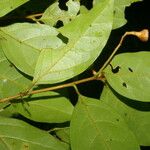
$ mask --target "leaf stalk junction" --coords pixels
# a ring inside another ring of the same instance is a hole
[[[119,43],[113,51],[112,53],[101,68],[100,69],[98,72],[93,71],[93,76],[83,79],[75,81],[68,83],[58,85],[46,88],[35,90],[28,90],[24,92],[19,93],[13,96],[8,97],[0,99],[0,103],[9,102],[13,100],[19,100],[30,95],[31,95],[44,92],[56,90],[68,87],[73,87],[79,84],[92,81],[94,80],[98,80],[104,82],[106,81],[103,71],[110,63],[118,50],[122,44],[126,36],[131,35],[138,37],[141,41],[145,42],[148,41],[149,35],[149,31],[146,29],[145,29],[141,31],[135,31],[125,32],[125,33],[121,38]]]

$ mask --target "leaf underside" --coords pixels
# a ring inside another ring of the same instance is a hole
[[[37,63],[34,76],[34,81],[36,84],[40,84],[55,83],[63,81],[73,77],[77,75],[85,70],[91,65],[101,52],[108,39],[110,32],[112,28],[112,18],[113,4],[113,0],[107,0],[100,4],[95,6],[92,10],[85,14],[81,15],[77,17],[72,21],[61,28],[59,30],[60,33],[64,36],[68,38],[68,43],[63,47],[57,49],[47,50],[43,50],[40,55],[38,60]]]
[[[55,24],[59,21],[62,21],[64,25],[65,24],[67,24],[68,23],[76,17],[78,12],[79,12],[80,6],[80,4],[78,0],[77,1],[69,0],[66,4],[67,8],[67,12],[66,10],[61,10],[59,7],[59,2],[56,2],[48,7],[45,11],[41,18],[38,20],[44,22],[44,23],[49,25],[52,26],[57,25]]]

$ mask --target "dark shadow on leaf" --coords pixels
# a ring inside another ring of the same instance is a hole
[[[26,19],[27,16],[30,15],[34,14],[43,13],[45,9],[51,5],[55,0],[30,0],[30,1],[17,8],[4,16],[0,18],[0,26],[5,26],[16,23],[20,23],[27,22],[33,23],[35,22],[30,19]]]
[[[19,114],[17,114],[12,117],[26,122],[33,126],[38,128],[44,130],[48,131],[54,128],[60,128],[69,127],[70,126],[70,122],[68,121],[69,122],[59,123],[43,123],[34,121],[27,118]]]
[[[32,101],[45,100],[57,100],[57,98],[63,97],[60,95],[55,95],[53,96],[45,96],[33,97],[29,96],[26,98],[14,100],[13,103],[19,103],[24,101],[24,102],[28,103],[29,106],[31,104],[28,102]]]
[[[109,87],[115,96],[121,101],[125,104],[128,105],[128,106],[141,111],[150,111],[150,102],[144,102],[131,99],[128,98],[123,96],[118,93],[108,84]]]

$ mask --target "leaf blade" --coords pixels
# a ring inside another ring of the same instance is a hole
[[[142,0],[123,0],[121,1],[115,0],[115,4],[113,5],[115,5],[114,14],[113,29],[119,28],[120,27],[124,25],[127,21],[125,18],[125,10],[126,6],[132,5],[131,4],[131,3],[140,1]]]
[[[70,20],[74,19],[79,11],[80,7],[80,5],[78,1],[74,1],[70,0],[66,3],[66,5],[68,9],[67,11],[65,10],[61,10],[59,7],[59,2],[56,2],[47,8],[42,16],[39,20],[45,23],[46,24],[53,26],[58,22],[56,21],[62,21],[64,24],[68,24],[66,23],[70,22]]]
[[[112,25],[112,15],[113,5],[113,1],[114,0],[104,1],[103,5],[98,5],[89,12],[78,17],[71,22],[67,24],[63,27],[59,29],[60,33],[64,36],[68,38],[68,42],[63,48],[59,49],[55,49],[51,51],[47,50],[48,51],[42,51],[37,63],[34,76],[34,81],[38,84],[55,83],[63,81],[73,77],[74,76],[82,72],[89,67],[98,56],[102,50],[102,49],[106,43],[110,33]]]
[[[15,119],[0,117],[0,140],[1,138],[0,147],[4,149],[2,150],[19,149],[28,148],[32,150],[36,150],[35,149],[39,150],[43,149],[44,150],[56,150],[60,149],[61,150],[65,150],[67,149],[67,145],[65,144],[60,142],[46,132],[36,128],[22,121]]]
[[[20,92],[27,90],[29,86],[33,85],[32,84],[31,80],[26,77],[17,71],[15,67],[10,63],[4,55],[3,51],[0,48],[0,98],[6,98],[4,97],[14,96],[14,95],[19,93]]]
[[[13,10],[18,7],[29,1],[30,0],[12,0],[14,1],[10,0],[1,0],[0,3],[0,17],[4,16],[5,15]]]
[[[150,98],[149,92],[150,88],[150,73],[149,75],[150,70],[149,66],[150,64],[149,59],[150,53],[148,52],[138,52],[136,53],[128,53],[117,55],[112,61],[112,63],[111,63],[114,68],[118,66],[120,68],[117,73],[113,73],[112,70],[109,65],[104,71],[104,73],[108,82],[112,88],[120,94],[130,99],[136,100],[138,101],[149,102]],[[144,90],[144,94],[143,92]]]
[[[73,107],[73,106],[68,99],[55,92],[46,92],[44,93],[37,94],[30,96],[32,97],[26,98],[24,99],[26,103],[24,104],[21,103],[23,102],[17,103],[12,103],[12,106],[8,106],[10,107],[5,110],[11,110],[21,114],[22,115],[29,119],[37,122],[56,123],[61,123],[65,122],[70,121],[72,115]]]
[[[103,149],[104,150],[112,150],[121,149],[128,150],[139,149],[139,147],[135,138],[131,131],[129,130],[121,116],[117,114],[114,110],[100,102],[91,98],[87,98],[82,96],[82,99],[80,96],[80,100],[74,110],[70,128],[71,146],[73,150],[77,150],[75,149],[81,150],[85,149],[90,150],[94,149],[95,150]]]
[[[149,134],[150,130],[149,128],[150,124],[150,109],[149,109],[150,104],[148,103],[140,103],[135,102],[135,101],[131,103],[131,100],[125,99],[125,98],[118,95],[107,86],[105,86],[101,95],[100,99],[106,104],[112,107],[124,118],[127,123],[129,127],[135,135],[140,145],[145,146],[149,146],[150,144],[150,138]]]
[[[0,40],[0,43],[3,50],[8,59],[20,70],[25,73],[32,76],[34,72],[35,65],[41,51],[41,50],[46,49],[56,48],[60,46],[60,45],[64,43],[57,37],[58,33],[55,28],[45,25],[40,24],[20,23],[16,23],[18,24],[11,25],[7,27],[1,27],[0,30],[0,37],[2,37],[2,40]]]

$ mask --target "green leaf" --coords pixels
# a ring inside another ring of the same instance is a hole
[[[140,1],[142,0],[115,0],[114,7],[115,5],[114,10],[114,14],[113,29],[114,29],[118,28],[122,26],[127,22],[125,18],[125,8],[126,6],[130,6],[130,4],[134,2]]]
[[[34,121],[52,123],[60,123],[68,121],[70,121],[72,114],[73,110],[73,106],[68,99],[64,97],[57,93],[53,92],[43,92],[45,93],[35,94],[30,97],[24,99],[25,103],[12,103],[13,109],[11,108],[7,108],[17,112],[26,117]]]
[[[3,51],[2,51],[0,47],[0,98],[4,98],[6,97],[15,95],[19,93],[20,92],[27,90],[30,85],[31,87],[31,81],[23,75],[17,71],[15,67],[10,63],[4,55]]]
[[[5,15],[18,7],[29,1],[30,0],[1,0],[0,3],[0,17],[4,16]]]
[[[128,98],[139,101],[150,101],[150,93],[149,95],[150,87],[150,62],[149,60],[150,56],[150,52],[139,52],[135,53],[130,53],[120,54],[116,56],[115,57],[112,61],[111,64],[113,66],[113,70],[109,65],[104,71],[104,73],[106,77],[107,81],[114,90],[120,94]]]
[[[6,118],[0,117],[0,149],[3,150],[21,150],[25,149],[36,150],[67,150],[68,148],[67,144],[60,142],[46,132],[38,129],[22,121],[15,119]]]
[[[62,141],[69,144],[70,142],[70,129],[71,128],[68,127],[64,128],[56,129],[55,134],[56,132],[57,138],[58,136],[60,140],[61,138],[61,142]]]
[[[16,112],[13,112],[5,109],[11,104],[7,103],[0,103],[0,116],[7,117],[12,117],[12,115]]]
[[[29,75],[33,75],[35,67],[36,62],[39,55],[42,50],[45,50],[53,48],[57,48],[61,46],[63,42],[57,37],[58,33],[55,28],[46,25],[38,24],[20,23],[19,23],[5,27],[1,27],[0,30],[0,44],[5,54],[10,61],[19,69],[25,73]]]
[[[59,30],[63,36],[67,37],[68,39],[68,43],[62,48],[55,49],[42,51],[39,57],[36,67],[34,77],[34,82],[38,84],[55,83],[57,83],[66,80],[75,76],[87,69],[95,60],[101,52],[107,41],[111,30],[112,28],[112,16],[113,4],[113,0],[105,0],[105,2],[101,3],[99,4],[101,5],[96,5],[92,10],[85,14],[81,15],[72,21],[61,28]]]
[[[69,22],[76,17],[77,13],[78,13],[80,8],[80,4],[78,0],[72,1],[74,0],[69,0],[66,4],[66,5],[68,8],[68,10],[61,10],[59,7],[59,2],[56,2],[48,7],[42,16],[39,20],[45,23],[46,24],[53,26],[57,23],[58,20],[63,22],[65,24]]]
[[[122,117],[113,109],[107,105],[95,99],[80,96],[79,102],[77,104],[74,110],[71,122],[70,130],[71,144],[72,150],[120,150],[118,149],[127,150],[139,150],[139,146],[133,134],[128,128]]]
[[[109,87],[105,86],[104,88],[100,99],[106,104],[110,106],[116,110],[125,120],[127,123],[129,127],[133,132],[138,140],[139,144],[145,146],[149,146],[150,144],[150,107],[150,103],[144,103],[133,101],[132,103],[131,101],[119,96],[120,95],[115,94]]]
[[[142,1],[140,0],[114,0],[114,10],[113,14],[114,13],[113,28],[114,29],[118,28],[124,25],[127,21],[125,18],[125,10],[126,6],[130,6],[132,2],[133,4],[133,2]],[[99,0],[94,0],[94,5],[98,5],[96,4],[101,3],[101,1]]]

